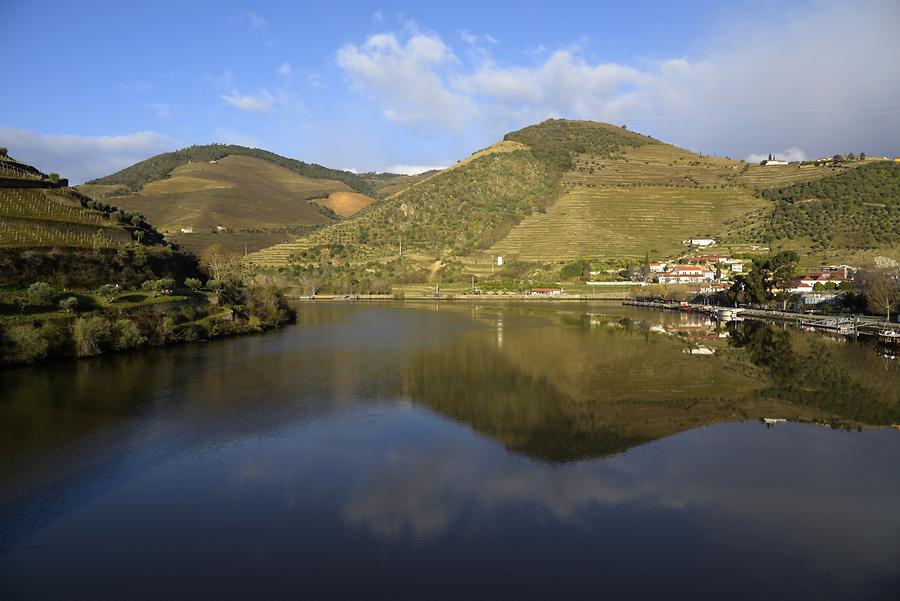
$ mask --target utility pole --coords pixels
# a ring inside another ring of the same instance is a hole
[[[475,277],[476,276],[472,275],[472,292],[474,295],[475,291]]]

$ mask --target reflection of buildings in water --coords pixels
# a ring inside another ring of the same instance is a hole
[[[502,315],[498,315],[495,324],[496,342],[498,348],[502,348],[503,344],[503,319]]]
[[[698,347],[686,348],[682,349],[682,354],[697,355],[713,355],[716,353],[715,349],[703,346],[696,346]]]

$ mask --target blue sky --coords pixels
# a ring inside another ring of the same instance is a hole
[[[0,50],[6,59],[0,98],[0,141],[13,156],[80,181],[102,175],[162,151],[217,141],[257,146],[307,161],[353,170],[412,170],[449,164],[501,138],[504,132],[550,117],[585,118],[619,123],[693,150],[742,158],[773,152],[794,159],[838,152],[900,153],[900,3],[894,1],[830,2],[465,2],[442,3],[54,2],[4,0]]]

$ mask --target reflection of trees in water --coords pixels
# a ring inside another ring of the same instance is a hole
[[[875,424],[885,424],[900,421],[900,373],[896,370],[886,373],[883,367],[867,349],[861,349],[857,345],[833,341],[815,334],[808,335],[762,322],[748,321],[730,325],[730,344],[745,350],[749,359],[756,365],[765,368],[772,377],[772,387],[767,393],[790,402],[820,409],[839,417]]]
[[[552,461],[568,461],[617,453],[648,439],[609,424],[597,424],[594,428],[584,429],[564,409],[567,399],[546,377],[527,373],[517,368],[488,341],[481,338],[471,338],[449,349],[423,352],[411,358],[407,365],[406,392],[412,397],[439,412],[500,440],[510,448],[534,457]]]

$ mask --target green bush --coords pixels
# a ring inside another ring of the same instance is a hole
[[[26,298],[29,304],[40,306],[45,306],[51,304],[55,293],[52,287],[45,282],[35,282],[28,287],[26,294]]]
[[[58,305],[60,309],[66,312],[70,313],[74,312],[77,307],[79,302],[77,297],[73,296],[69,296],[59,301]]]
[[[137,324],[129,319],[120,319],[115,322],[113,327],[115,339],[115,350],[124,350],[133,349],[142,346],[147,342],[147,338],[142,334]]]
[[[11,362],[18,363],[32,363],[44,359],[47,355],[49,344],[42,336],[39,329],[30,324],[28,325],[17,325],[12,327],[7,331],[6,336],[10,342],[11,349],[10,356]]]
[[[75,351],[76,356],[83,357],[98,355],[109,348],[113,333],[111,325],[108,320],[100,316],[94,316],[87,318],[79,318],[75,320],[73,332]]]

